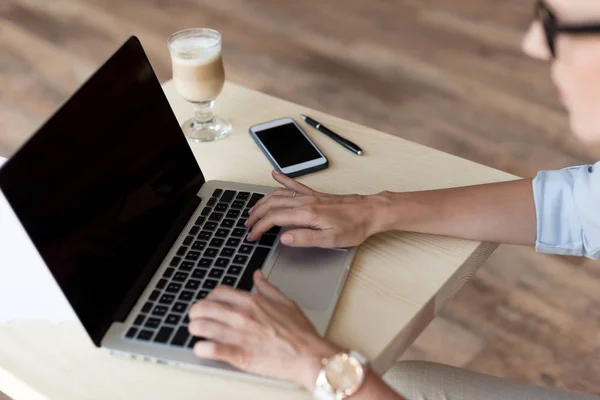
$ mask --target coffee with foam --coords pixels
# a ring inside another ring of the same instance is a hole
[[[170,44],[173,70],[173,79],[176,90],[188,101],[197,102],[213,101],[221,92],[225,79],[224,69],[221,54],[221,45],[219,39],[208,37],[192,37],[177,38]]]

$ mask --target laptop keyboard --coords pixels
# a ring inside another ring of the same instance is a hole
[[[265,195],[251,192],[216,189],[209,200],[170,262],[162,277],[155,286],[139,314],[135,317],[133,325],[126,332],[125,337],[129,339],[190,348],[200,339],[189,335],[187,325],[189,321],[188,310],[193,303],[207,296],[211,290],[220,285],[226,285],[240,289],[250,291],[253,286],[253,273],[262,267],[275,242],[281,228],[275,227],[266,233],[256,242],[248,242],[246,238],[248,231],[244,225],[248,216],[248,210]]]

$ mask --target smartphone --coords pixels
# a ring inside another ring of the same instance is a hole
[[[294,119],[288,117],[252,126],[249,131],[251,136],[275,168],[282,173],[290,177],[296,177],[327,168],[328,164],[328,159],[310,139],[306,133],[301,129]]]

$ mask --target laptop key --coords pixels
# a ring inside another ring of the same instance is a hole
[[[199,267],[210,267],[212,263],[212,260],[207,258],[201,258],[197,265]]]
[[[186,236],[186,237],[183,242],[184,245],[189,246],[192,242],[194,239],[194,237],[192,236]]]
[[[204,279],[204,278],[206,275],[206,270],[204,269],[195,269],[192,273],[192,278],[200,279]]]
[[[245,202],[245,201],[240,200],[236,200],[231,204],[231,208],[236,209],[240,209],[244,208]]]
[[[224,258],[218,258],[215,263],[214,265],[217,267],[222,268],[226,268],[229,264],[230,261],[228,259]]]
[[[245,228],[236,228],[232,230],[231,236],[234,237],[241,238],[245,236],[247,231]]]
[[[165,320],[165,323],[168,324],[172,325],[176,325],[180,322],[181,318],[181,316],[176,314],[169,314]]]
[[[265,233],[268,234],[276,235],[280,232],[281,228],[282,227],[276,226],[274,226]]]
[[[249,254],[252,252],[253,246],[249,245],[243,245],[238,249],[239,253],[245,254]]]
[[[250,195],[250,193],[248,192],[239,192],[237,196],[236,195],[236,199],[243,200],[247,200]]]
[[[263,234],[259,241],[259,245],[267,246],[271,247],[274,245],[276,238],[276,236],[274,235]]]
[[[178,293],[181,288],[181,284],[179,283],[171,283],[167,286],[166,291],[167,292],[174,293]]]
[[[219,237],[223,238],[228,236],[230,231],[227,229],[219,228],[215,234],[215,237]]]
[[[167,268],[164,273],[163,276],[165,278],[170,278],[173,274],[175,271],[175,269],[173,268]]]
[[[195,223],[195,225],[202,226],[200,225],[204,224],[206,218],[203,216],[199,216],[201,217],[198,217]]]
[[[196,295],[196,300],[200,300],[206,298],[208,296],[209,292],[210,291],[202,290]]]
[[[184,301],[189,301],[193,299],[194,295],[194,293],[193,292],[184,290],[184,291],[181,292],[179,296],[179,300]],[[192,273],[192,277],[194,277],[194,273]]]
[[[247,208],[243,210],[242,215],[241,213],[242,218],[248,218],[249,216],[249,208]]]
[[[180,302],[176,302],[173,306],[172,311],[178,313],[183,313],[187,311],[188,305],[185,303]]]
[[[172,334],[174,330],[173,328],[164,326],[164,327],[160,328],[155,338],[154,339],[155,342],[162,343],[167,343],[168,340]]]
[[[142,312],[147,313],[148,313],[152,310],[153,304],[152,302],[146,302],[143,306],[141,310]]]
[[[188,275],[187,273],[183,272],[178,272],[173,276],[172,280],[175,281],[179,282],[183,282],[187,279]]]
[[[249,291],[253,288],[253,273],[262,267],[270,251],[270,249],[262,247],[257,247],[254,252],[246,268],[243,273],[237,286],[238,289]]]
[[[189,324],[190,320],[189,319],[189,314],[185,314],[183,319],[182,323],[187,324],[185,325]]]
[[[197,251],[189,251],[185,258],[188,260],[190,260],[194,261],[199,259],[201,253]]]
[[[163,294],[160,299],[159,302],[160,304],[169,305],[174,301],[175,297],[173,294]]]
[[[160,324],[161,320],[157,318],[150,318],[146,321],[145,326],[145,327],[150,328],[157,328]]]
[[[204,252],[204,256],[208,257],[212,257],[212,258],[216,257],[218,253],[218,249],[213,248],[209,248]],[[219,245],[218,247],[220,247]]]
[[[204,226],[204,230],[209,231],[213,231],[217,228],[218,224],[215,222],[214,222],[210,221],[212,222],[207,222]]]
[[[213,197],[212,197],[208,200],[207,205],[212,207],[215,203],[216,203],[217,199]]]
[[[226,190],[223,194],[220,199],[221,202],[230,203],[235,195],[236,192],[232,190]]]
[[[164,316],[168,310],[169,309],[165,306],[158,305],[156,306],[155,306],[152,312],[152,315],[159,316]]]
[[[225,270],[223,269],[217,268],[213,268],[209,273],[209,277],[218,279],[219,278],[224,274]]]
[[[179,270],[181,271],[188,272],[186,271],[191,271],[194,266],[195,266],[194,262],[190,261],[185,261],[180,265]]]
[[[241,266],[233,265],[228,269],[227,274],[230,275],[236,275],[236,276],[240,274],[242,270],[242,268]]]
[[[216,207],[215,206],[215,211],[223,212],[227,210],[228,206],[228,204],[226,203],[218,203]]]
[[[219,188],[215,189],[212,195],[212,197],[218,198],[220,197],[222,193],[222,189],[217,189]]]
[[[244,218],[240,218],[242,219],[239,219],[236,225],[236,226],[241,228],[245,228],[245,224],[247,220]]]
[[[213,238],[210,243],[209,245],[213,247],[222,247],[224,242],[224,239],[217,238]]]
[[[192,246],[192,249],[197,250],[203,250],[206,246],[207,242],[203,241],[195,241]]]
[[[180,246],[176,253],[179,256],[184,256],[188,248],[184,246]],[[171,266],[175,266],[179,263],[177,261],[177,264]]]
[[[201,212],[201,216],[207,217],[205,216],[207,216],[212,212],[212,208],[210,207],[204,207],[202,211]]]
[[[245,264],[248,259],[248,256],[242,255],[236,255],[233,260],[233,263],[240,264]]]
[[[160,294],[160,292],[159,290],[155,290],[150,294],[149,299],[149,300],[154,301],[156,301],[158,298]]]
[[[198,236],[198,239],[207,240],[209,240],[211,238],[212,234],[210,231],[201,231]]]
[[[230,257],[234,255],[235,249],[227,247],[226,247],[221,250],[220,256],[225,257]]]
[[[181,258],[176,256],[171,260],[170,265],[171,266],[175,267],[178,266],[178,265],[181,260]]]
[[[148,330],[144,330],[140,331],[137,337],[137,339],[143,340],[146,341],[150,340],[153,334],[153,332]]]
[[[229,238],[227,241],[226,246],[233,247],[237,247],[240,243],[240,239],[236,238]]]
[[[250,198],[249,203],[248,201],[247,207],[250,208],[254,206],[258,201],[264,197],[264,194],[260,194],[254,193]]]
[[[233,287],[235,284],[238,278],[230,276],[225,276],[222,281],[221,284]]]
[[[192,279],[190,279],[185,286],[186,289],[194,290],[198,289],[200,285],[200,281]]]
[[[138,330],[137,328],[133,327],[132,327],[127,331],[126,336],[128,338],[133,338],[136,334]]]
[[[235,220],[231,219],[224,219],[221,223],[221,227],[228,228],[230,228],[234,226],[235,224]]]
[[[198,226],[194,226],[190,229],[189,234],[190,235],[195,236],[198,232],[199,231],[199,227]]]
[[[210,220],[213,221],[219,221],[223,218],[224,214],[222,213],[217,212],[213,212],[209,217]]]
[[[190,335],[189,334],[187,328],[188,327],[181,327],[177,328],[176,332],[171,341],[171,344],[176,346],[183,347],[187,341]]]
[[[165,279],[160,279],[156,286],[157,289],[163,289],[166,285],[169,282]]]
[[[229,210],[226,215],[226,218],[235,218],[239,217],[240,213],[240,211],[239,210],[235,210],[231,209],[233,210]]]
[[[134,325],[141,325],[143,324],[146,316],[141,314],[137,316],[134,322]]]
[[[203,288],[208,289],[213,289],[218,285],[218,281],[212,279],[208,279],[204,282],[203,287]]]

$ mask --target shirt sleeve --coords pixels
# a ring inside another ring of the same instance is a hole
[[[593,165],[578,166],[554,171],[540,171],[533,181],[533,190],[537,221],[537,227],[536,250],[542,253],[583,256],[594,259],[600,258],[600,162]]]

